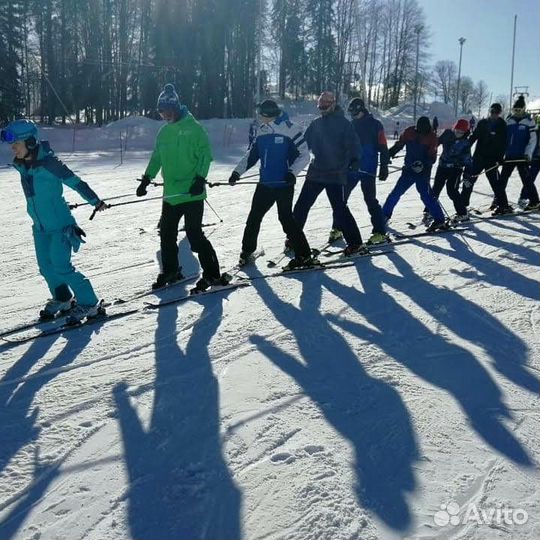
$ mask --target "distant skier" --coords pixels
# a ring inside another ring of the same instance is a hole
[[[400,122],[398,121],[396,121],[393,135],[394,140],[396,140],[399,138],[400,134]]]
[[[259,124],[256,118],[250,123],[248,137],[248,149],[251,148],[257,136],[257,132],[259,125]]]
[[[468,138],[470,133],[468,120],[463,119],[459,119],[454,126],[453,130],[447,129],[438,137],[438,144],[443,146],[443,150],[440,156],[432,190],[433,197],[438,199],[441,192],[445,184],[448,196],[453,202],[456,214],[451,220],[455,223],[469,220],[467,209],[463,204],[459,188],[462,174],[465,167],[470,167],[472,163],[470,144]]]
[[[424,204],[435,221],[426,229],[430,232],[448,228],[440,205],[430,192],[430,173],[437,156],[437,139],[428,117],[423,116],[418,119],[416,127],[410,126],[403,133],[400,138],[389,151],[390,157],[394,157],[402,148],[406,148],[403,171],[395,186],[387,198],[382,208],[384,216],[389,220],[397,203],[403,194],[414,184]]]
[[[473,131],[474,131],[477,122],[475,117],[476,116],[472,115],[469,121],[469,125],[471,133]]]
[[[360,141],[361,149],[359,158],[360,164],[360,171],[349,171],[347,184],[345,188],[345,200],[348,201],[351,193],[359,182],[362,190],[363,196],[369,212],[373,229],[368,244],[378,244],[386,241],[386,229],[381,207],[376,197],[376,174],[380,154],[379,180],[385,181],[389,176],[388,170],[389,156],[386,137],[381,122],[374,118],[366,108],[363,100],[357,97],[352,99],[348,107],[348,111],[352,118],[352,124]],[[329,237],[330,242],[341,238],[343,235],[335,221]]]
[[[527,193],[529,202],[524,211],[540,210],[540,202],[537,190],[531,178],[529,169],[537,143],[537,138],[535,122],[527,112],[524,96],[520,95],[514,104],[511,113],[506,120],[507,126],[507,142],[505,154],[505,162],[501,170],[501,183],[504,190],[512,173],[516,166],[524,188]],[[499,214],[510,213],[514,210],[506,202],[502,202],[496,199],[497,207],[494,213]]]
[[[276,203],[280,222],[295,254],[295,258],[286,266],[290,269],[309,266],[318,263],[311,256],[311,249],[301,228],[295,220],[292,213],[292,207],[296,177],[305,167],[310,159],[302,130],[296,127],[289,119],[287,113],[281,110],[274,100],[264,100],[257,108],[260,124],[257,135],[249,149],[229,177],[229,184],[233,186],[239,181],[241,175],[260,161],[260,180],[253,196],[251,207],[244,232],[239,263],[244,266],[253,259],[262,220],[271,207]]]
[[[537,176],[540,170],[540,157],[539,153],[540,131],[540,114],[535,116],[535,122],[536,126],[535,130],[536,134],[536,145],[533,154],[529,171],[529,181],[534,185]],[[523,208],[527,207],[529,203],[529,196],[528,189],[523,185],[518,204]]]
[[[167,123],[158,132],[153,153],[136,193],[138,197],[146,194],[146,189],[161,169],[164,182],[164,194],[160,224],[160,234],[162,269],[151,288],[157,289],[177,281],[183,278],[179,265],[177,238],[179,220],[184,217],[186,234],[192,251],[198,254],[203,273],[202,277],[197,283],[192,293],[203,292],[213,285],[224,284],[226,276],[221,276],[218,259],[212,245],[203,232],[202,227],[204,208],[206,178],[212,158],[209,140],[205,130],[180,101],[173,84],[166,84],[158,99],[157,106],[161,116]]]
[[[75,269],[71,261],[72,250],[77,252],[84,241],[85,232],[77,225],[63,196],[63,183],[74,190],[98,211],[104,210],[107,206],[92,189],[55,156],[47,141],[40,141],[38,128],[31,120],[21,119],[12,122],[1,131],[0,138],[3,142],[10,143],[14,154],[13,164],[21,176],[21,181],[27,204],[27,211],[33,222],[32,230],[38,267],[48,286],[52,297],[40,312],[40,319],[51,320],[56,316],[69,313],[68,322],[74,323],[97,316],[104,311],[88,278]]]
[[[470,199],[473,188],[480,174],[484,171],[494,194],[508,205],[505,191],[499,177],[498,167],[503,161],[506,144],[506,135],[507,131],[506,122],[501,118],[502,108],[499,103],[493,103],[490,108],[490,116],[479,121],[469,139],[471,146],[476,143],[471,167],[464,171],[461,196],[464,207],[469,207]]]
[[[437,116],[434,116],[433,119],[432,124],[434,133],[437,135],[438,133],[439,122]]]
[[[306,179],[294,208],[294,217],[303,229],[309,211],[322,191],[325,191],[331,205],[336,224],[343,233],[347,246],[344,251],[346,256],[357,253],[367,252],[367,248],[363,245],[361,235],[356,221],[347,205],[345,190],[349,171],[358,171],[360,167],[359,158],[361,150],[360,143],[352,125],[344,116],[343,111],[337,104],[333,93],[326,91],[321,94],[318,100],[319,117],[311,122],[305,133],[305,140],[313,156],[307,172]]]

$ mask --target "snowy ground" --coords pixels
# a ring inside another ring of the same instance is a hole
[[[0,538],[43,539],[320,539],[531,539],[540,537],[538,471],[540,452],[538,429],[539,352],[538,261],[539,216],[533,215],[474,224],[465,233],[426,238],[394,248],[392,254],[358,262],[351,268],[254,281],[251,287],[121,319],[18,346],[0,345]],[[74,211],[89,240],[75,259],[104,298],[115,298],[145,288],[156,275],[158,200],[108,210],[90,223],[88,206]],[[35,265],[29,222],[16,172],[0,169],[1,300],[0,330],[31,319],[48,295]],[[102,149],[62,156],[105,198],[133,192],[149,151],[128,151],[118,168],[118,156]],[[224,222],[207,230],[225,269],[234,265],[254,186],[213,188],[209,200]],[[217,157],[209,178],[225,181],[241,151],[245,131],[227,141],[226,128],[216,122],[213,138]],[[323,243],[330,225],[329,203],[321,196],[305,228],[313,246]],[[260,240],[268,256],[277,256],[284,239],[274,210],[266,218]],[[418,221],[422,208],[413,189],[400,203],[392,226],[406,232],[405,221]],[[358,189],[350,204],[367,238],[369,221]],[[473,202],[480,205],[490,200],[485,178],[479,180]],[[394,174],[378,187],[383,201],[398,176]],[[197,268],[183,240],[183,268]],[[519,181],[511,180],[510,199],[516,201]],[[264,257],[252,273],[268,272]],[[207,207],[205,221],[217,221]]]

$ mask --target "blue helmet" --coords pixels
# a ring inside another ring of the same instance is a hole
[[[6,128],[1,130],[0,135],[0,140],[3,142],[12,143],[18,141],[26,141],[26,145],[29,150],[34,149],[39,141],[39,134],[38,129],[35,123],[26,119],[19,119],[9,123]]]

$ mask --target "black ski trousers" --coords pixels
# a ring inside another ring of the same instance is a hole
[[[186,235],[193,252],[198,254],[199,261],[203,271],[203,277],[207,279],[220,278],[220,272],[219,264],[216,254],[212,245],[205,235],[202,229],[202,224],[204,208],[204,201],[200,200],[173,205],[163,201],[160,225],[160,238],[163,273],[168,275],[177,273],[179,267],[178,258],[178,246],[177,241],[179,220],[184,217]]]
[[[462,171],[460,168],[450,167],[443,167],[439,166],[436,172],[432,189],[432,193],[435,199],[438,199],[443,188],[446,184],[446,189],[448,196],[452,201],[457,214],[463,215],[467,213],[466,207],[463,202],[459,189]]]
[[[277,205],[278,217],[283,229],[289,240],[296,256],[307,257],[311,256],[311,250],[304,233],[293,216],[292,209],[292,205],[294,193],[294,186],[290,186],[277,188],[269,187],[259,184],[255,190],[242,241],[242,251],[245,253],[252,253],[256,250],[258,237],[263,218],[275,203]]]
[[[505,187],[501,180],[498,169],[497,163],[492,161],[486,162],[474,158],[472,167],[464,176],[463,185],[461,194],[463,205],[468,208],[474,185],[478,179],[479,175],[485,170],[485,173],[499,206],[504,207],[508,207],[508,200],[506,194]]]
[[[522,191],[528,194],[529,203],[533,204],[537,204],[540,202],[537,190],[530,172],[530,165],[525,163],[516,164],[514,163],[507,163],[503,165],[501,172],[501,181],[506,189],[510,177],[516,166],[523,185]]]

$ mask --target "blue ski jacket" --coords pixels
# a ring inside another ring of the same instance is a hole
[[[438,144],[443,146],[443,151],[439,159],[439,167],[450,168],[461,168],[468,167],[472,164],[471,149],[471,145],[468,136],[457,138],[452,130],[446,129],[438,138]]]
[[[33,222],[34,229],[41,232],[61,232],[68,226],[77,224],[63,196],[63,183],[74,190],[88,203],[95,206],[101,201],[92,189],[55,156],[47,141],[41,141],[38,147],[36,158],[30,161],[15,159],[12,163],[20,174],[22,186],[27,204],[27,211]]]
[[[285,181],[285,176],[289,171],[296,175],[305,168],[309,160],[309,154],[302,129],[294,125],[285,111],[271,123],[263,124],[258,127],[256,136],[248,151],[243,157],[235,169],[238,174],[242,174],[260,161],[260,182],[276,188],[289,186]]]
[[[360,164],[362,171],[375,175],[377,168],[380,152],[380,161],[381,165],[387,165],[389,162],[389,157],[386,137],[382,123],[373,117],[371,113],[366,113],[359,119],[353,119],[352,124],[359,139],[361,147]]]
[[[506,121],[507,127],[506,149],[505,156],[506,159],[514,159],[526,156],[531,160],[536,144],[537,135],[535,130],[536,126],[529,114],[523,117],[517,117],[512,115],[508,117]]]

